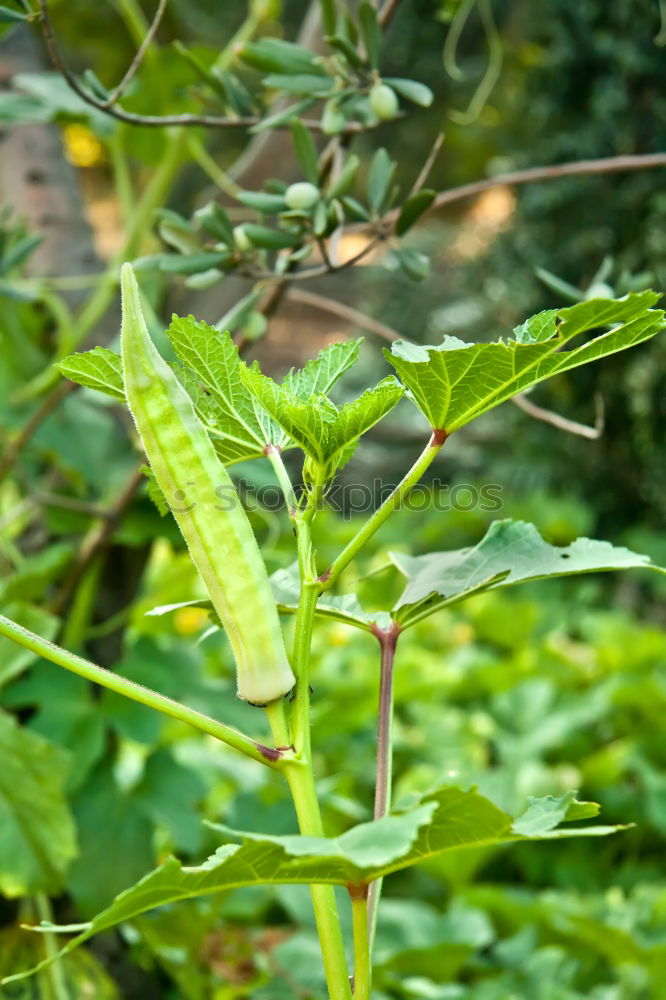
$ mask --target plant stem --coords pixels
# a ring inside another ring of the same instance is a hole
[[[242,733],[182,704],[82,658],[44,639],[0,614],[0,634],[14,641],[38,655],[84,678],[187,724],[218,739],[234,749],[268,766],[275,768],[281,755],[276,750],[262,746]]]
[[[395,652],[401,627],[395,622],[390,628],[383,630],[373,628],[373,632],[379,641],[381,650],[380,687],[377,733],[376,775],[374,810],[373,817],[376,821],[386,815],[390,809],[393,753],[392,733],[393,721],[393,681]],[[368,921],[370,954],[374,943],[379,903],[382,886],[382,878],[370,884],[368,895]]]
[[[391,494],[368,519],[359,531],[338,556],[330,567],[319,579],[323,590],[328,590],[337,580],[341,573],[394,511],[399,507],[409,492],[418,481],[437,456],[447,437],[445,430],[435,430],[426,447],[409,471]]]
[[[352,906],[352,920],[354,947],[354,985],[353,994],[354,1000],[370,1000],[371,994],[371,976],[370,943],[368,932],[369,920],[367,890],[357,891],[349,887]]]
[[[352,998],[345,951],[334,888],[330,885],[311,885],[310,889],[330,1000],[348,1000]],[[281,765],[289,784],[297,816],[301,835],[323,836],[324,832],[311,762],[307,760],[285,760]]]
[[[46,931],[43,935],[46,958],[52,963],[44,973],[49,982],[51,997],[55,1000],[70,1000],[70,995],[66,981],[62,962],[58,957],[59,947],[54,934]],[[35,905],[40,922],[53,923],[53,915],[48,897],[44,893],[35,895]]]
[[[314,777],[311,756],[309,669],[311,640],[316,604],[321,588],[313,578],[315,572],[309,521],[302,514],[296,521],[301,587],[298,611],[296,616],[292,664],[296,679],[292,718],[292,735],[295,757],[284,758],[279,765],[288,782],[294,803],[300,831],[303,835],[324,836],[324,830]],[[310,888],[330,1000],[352,1000],[344,944],[334,889],[331,885],[311,885]]]
[[[311,753],[310,718],[310,698],[309,657],[315,610],[320,591],[318,587],[311,583],[303,583],[301,590],[301,594],[294,627],[294,643],[293,666],[296,677],[292,716],[292,734],[294,749],[297,756],[309,761]]]
[[[272,445],[267,445],[265,449],[266,456],[271,464],[281,489],[283,493],[290,519],[294,520],[296,516],[297,504],[292,482],[283,462],[280,449]]]
[[[280,699],[266,705],[264,709],[271,728],[275,744],[278,749],[285,749],[291,746],[291,738],[284,708],[284,700]]]

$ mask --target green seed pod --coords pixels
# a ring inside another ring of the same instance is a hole
[[[371,88],[369,96],[369,101],[372,110],[377,117],[384,120],[389,120],[395,118],[399,110],[399,102],[395,92],[387,84],[377,83]]]
[[[289,186],[285,193],[285,200],[288,207],[295,211],[306,211],[314,206],[320,200],[320,193],[318,188],[313,184],[309,182],[297,182]]]
[[[277,612],[266,570],[248,519],[229,474],[217,458],[208,435],[195,414],[191,400],[150,339],[140,306],[139,290],[131,265],[124,264],[121,271],[122,304],[121,350],[126,398],[155,478],[172,507],[172,511],[236,656],[238,697],[263,706],[289,692],[295,681],[285,650]]]

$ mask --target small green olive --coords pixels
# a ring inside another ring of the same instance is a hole
[[[245,252],[251,249],[252,245],[242,224],[234,227],[233,230],[234,242],[237,249],[241,252]]]
[[[265,316],[261,313],[256,311],[252,311],[241,330],[242,336],[249,341],[253,341],[261,339],[266,333],[268,326],[268,322]]]
[[[331,99],[326,102],[321,120],[321,127],[324,134],[331,135],[339,134],[344,128],[346,124],[346,119],[340,108],[339,104],[335,101]]]
[[[280,4],[279,0],[252,0],[250,7],[252,16],[261,22],[272,20],[279,18],[280,12]]]
[[[285,200],[288,207],[295,211],[306,211],[311,208],[319,201],[320,193],[317,187],[313,184],[309,182],[298,182],[289,186],[285,193]]]
[[[590,285],[585,294],[586,299],[603,298],[614,298],[615,293],[612,287],[605,282],[595,282]]]
[[[372,88],[369,95],[370,106],[375,115],[379,118],[385,120],[389,120],[395,118],[399,110],[399,103],[396,95],[392,88],[385,84],[381,83],[377,83]]]

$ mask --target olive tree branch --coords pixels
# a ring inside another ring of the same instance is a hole
[[[229,116],[188,113],[173,115],[143,115],[128,111],[97,97],[86,87],[81,85],[62,57],[56,39],[48,7],[48,0],[38,0],[44,36],[53,65],[61,74],[74,92],[87,104],[125,123],[143,126],[161,127],[168,126],[201,126],[214,128],[231,127],[252,127],[262,121],[260,116]],[[342,132],[350,134],[365,131],[366,127],[357,122],[349,122]],[[313,130],[322,131],[321,121],[311,119],[302,119],[305,126]],[[274,127],[279,128],[289,128],[289,121]]]
[[[135,468],[116,499],[109,509],[101,514],[97,524],[93,525],[83,539],[75,556],[73,565],[64,580],[52,604],[52,611],[58,614],[65,608],[87,569],[107,543],[116,527],[130,505],[143,479],[142,464]]]
[[[394,14],[399,4],[400,0],[385,0],[385,1],[380,10],[378,16],[378,22],[382,28],[386,28]]]
[[[393,342],[399,338],[400,334],[385,324],[352,307],[331,298],[301,288],[290,288],[288,294],[290,299],[337,316],[355,326],[368,331],[389,342]]]
[[[409,193],[408,198],[417,193],[424,185],[437,157],[445,139],[445,133],[441,130],[437,135],[429,152]]]
[[[42,402],[39,407],[32,415],[13,440],[5,448],[4,453],[0,461],[0,482],[8,474],[24,448],[29,442],[42,424],[59,405],[70,392],[75,388],[74,384],[63,381],[57,385],[54,389]]]
[[[576,161],[509,172],[455,187],[439,193],[429,211],[478,195],[489,189],[500,186],[516,186],[571,176],[593,175],[617,172],[629,172],[666,166],[666,152],[643,154],[632,154]],[[387,227],[392,227],[399,218],[400,209],[388,212],[383,221]],[[368,224],[362,223],[349,228],[356,230],[368,228]]]
[[[602,436],[604,425],[604,412],[603,397],[597,393],[595,397],[595,422],[593,427],[569,419],[555,412],[536,405],[523,394],[518,394],[510,401],[531,417],[549,424],[560,430],[592,440],[597,440]]]
[[[130,65],[118,85],[112,91],[103,103],[106,109],[112,107],[122,95],[142,64],[147,51],[155,36],[165,11],[167,0],[160,0],[153,19]]]

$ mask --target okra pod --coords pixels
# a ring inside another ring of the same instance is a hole
[[[262,706],[288,693],[296,682],[285,649],[276,606],[261,555],[248,518],[229,474],[216,455],[208,434],[196,416],[191,400],[168,364],[164,361],[151,341],[142,312],[137,282],[130,264],[124,264],[121,271],[122,307],[121,351],[126,398],[154,476],[164,493],[228,637],[236,660],[238,697]]]

